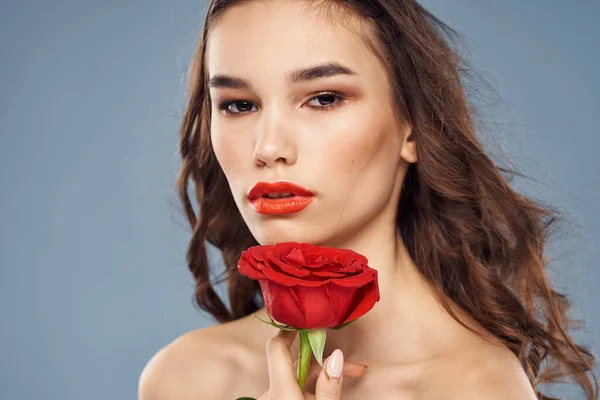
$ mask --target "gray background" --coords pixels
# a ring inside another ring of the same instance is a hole
[[[178,127],[183,105],[183,82],[203,18],[205,2],[185,0],[55,1],[30,0],[0,3],[0,399],[135,399],[139,372],[155,351],[184,332],[215,323],[192,306],[193,282],[185,264],[184,255],[189,234],[173,191],[179,160],[177,152]],[[587,332],[575,337],[597,350],[598,312],[598,246],[600,235],[600,191],[597,116],[600,109],[600,58],[598,49],[600,2],[593,0],[551,1],[485,0],[427,0],[424,5],[467,37],[476,65],[497,89],[502,101],[487,103],[485,121],[524,173],[542,182],[537,185],[518,179],[514,186],[568,212],[576,223],[551,249],[558,259],[550,271],[559,288],[566,290],[575,304],[572,315],[587,320]]]

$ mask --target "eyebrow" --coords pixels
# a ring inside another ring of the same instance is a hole
[[[330,62],[305,68],[293,70],[285,74],[285,80],[290,84],[310,81],[340,75],[356,75],[357,73],[348,67],[335,62]],[[211,88],[249,89],[251,85],[244,79],[222,74],[216,74],[209,80],[208,85]]]

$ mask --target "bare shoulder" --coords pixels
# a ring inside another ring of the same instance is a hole
[[[196,400],[200,398],[209,400],[216,399],[231,398],[230,386],[241,367],[240,358],[242,352],[239,344],[231,334],[236,322],[218,325],[195,330],[182,335],[160,349],[147,363],[140,374],[138,386],[138,400]]]
[[[519,360],[509,349],[489,347],[484,349],[475,359],[475,363],[468,368],[462,385],[456,388],[451,399],[473,400],[478,399],[501,400],[536,400],[537,397]]]
[[[452,358],[440,364],[440,368],[433,372],[428,381],[437,383],[428,387],[418,399],[477,400],[537,400],[537,397],[518,358],[507,348],[503,346],[486,343],[456,353]]]

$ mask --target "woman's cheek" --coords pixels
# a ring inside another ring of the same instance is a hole
[[[239,142],[237,142],[233,136],[219,133],[217,134],[213,134],[212,138],[213,148],[218,161],[226,175],[228,176],[235,171],[236,166],[242,164],[241,151]]]

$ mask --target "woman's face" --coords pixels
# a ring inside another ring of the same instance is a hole
[[[416,162],[414,142],[405,142],[410,128],[399,123],[392,108],[390,83],[385,67],[354,32],[343,27],[325,24],[314,11],[307,9],[304,2],[294,1],[255,2],[230,8],[211,29],[206,55],[210,86],[211,110],[211,138],[216,156],[226,176],[235,201],[252,234],[260,244],[293,241],[340,247],[362,235],[370,235],[383,229],[394,229],[394,219],[402,181],[409,162]],[[293,182],[310,190],[315,196],[310,204],[299,212],[280,214],[265,214],[255,211],[248,198],[249,191],[258,182],[273,182],[282,180]],[[313,73],[295,74],[291,73],[329,63],[341,68],[326,68]]]

